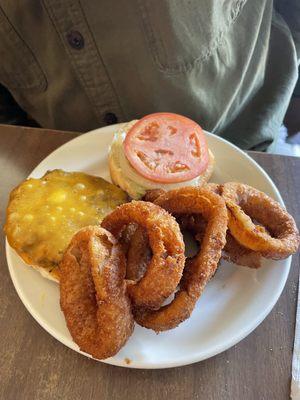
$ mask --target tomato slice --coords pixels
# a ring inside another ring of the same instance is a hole
[[[197,123],[186,117],[171,113],[154,113],[144,117],[131,127],[124,141],[124,151],[126,157],[134,169],[142,176],[150,180],[161,183],[171,183],[188,181],[198,176],[207,169],[209,158],[207,144],[204,134],[201,128]]]

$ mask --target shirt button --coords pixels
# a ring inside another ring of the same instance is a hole
[[[113,113],[112,113],[109,112],[104,115],[104,122],[108,125],[114,124],[118,122],[118,120],[117,116]]]
[[[76,31],[70,31],[67,35],[67,39],[71,47],[78,50],[82,49],[84,46],[84,39],[80,32]]]

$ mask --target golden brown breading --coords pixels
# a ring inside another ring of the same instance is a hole
[[[135,281],[139,281],[144,275],[146,271],[152,256],[152,252],[149,243],[148,235],[146,229],[143,228],[137,225],[135,230],[132,235],[126,256],[127,258],[126,279]]]
[[[169,304],[162,307],[158,310],[151,310],[139,307],[134,309],[135,320],[141,325],[147,328],[152,329],[158,332],[174,328],[190,316],[198,299],[207,283],[216,271],[223,247],[224,247],[227,227],[227,212],[224,200],[219,196],[207,189],[191,187],[186,187],[181,189],[170,191],[160,196],[156,201],[158,205],[175,214],[187,213],[187,209],[190,213],[203,215],[208,222],[200,250],[196,256],[188,262],[185,267],[179,290],[175,295],[174,300]]]
[[[222,258],[225,260],[241,266],[249,267],[250,268],[257,269],[261,267],[261,254],[245,247],[238,243],[235,238],[231,235],[229,231],[227,231],[226,240],[226,244],[223,250],[222,254]]]
[[[148,190],[143,198],[144,201],[153,202],[161,195],[165,193],[166,191],[162,189],[151,189],[153,190]]]
[[[111,232],[115,237],[119,238],[125,226],[131,223],[135,223],[145,228],[149,238],[149,243],[153,254],[145,274],[139,281],[128,286],[128,292],[133,302],[136,306],[145,307],[154,309],[160,307],[164,300],[174,292],[181,278],[185,260],[184,252],[185,248],[182,235],[179,227],[175,219],[167,211],[156,205],[149,202],[139,201],[134,201],[120,206],[105,218],[102,222],[102,226]]]
[[[226,239],[226,243],[223,249],[222,254],[222,259],[234,263],[238,265],[256,269],[261,267],[261,257],[260,253],[254,251],[243,246],[238,243],[230,233],[227,229]],[[198,214],[182,214],[182,215],[175,216],[181,228],[181,229],[190,231],[194,236],[199,243],[201,245],[205,232],[207,224],[202,215]]]
[[[77,232],[72,239],[65,253],[60,266],[60,304],[65,317],[68,328],[74,340],[82,351],[86,352],[98,359],[103,359],[115,355],[126,342],[132,333],[134,324],[131,309],[130,301],[126,293],[125,274],[126,267],[125,258],[120,246],[111,233],[100,227],[87,227]]]
[[[240,244],[248,248],[261,253],[261,255],[267,258],[278,259],[283,259],[296,252],[299,246],[299,233],[293,217],[274,200],[262,192],[245,184],[231,182],[222,185],[222,197],[225,199],[228,210],[229,217],[228,226],[231,234]],[[258,222],[260,225],[255,224],[252,219]]]

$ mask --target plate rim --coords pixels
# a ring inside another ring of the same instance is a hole
[[[27,310],[30,314],[45,331],[57,340],[72,350],[87,357],[92,360],[120,367],[136,369],[164,369],[178,367],[188,365],[208,359],[227,350],[238,343],[245,338],[258,327],[263,320],[267,317],[279,299],[282,293],[287,281],[291,266],[292,255],[285,260],[286,265],[285,270],[285,274],[273,300],[263,312],[259,314],[259,317],[250,323],[247,329],[243,331],[232,339],[224,341],[218,345],[214,346],[213,350],[201,357],[197,356],[183,357],[182,359],[177,357],[175,361],[160,363],[135,362],[131,364],[125,364],[118,360],[112,357],[104,360],[99,360],[84,352],[79,349],[75,342],[67,340],[34,311],[18,283],[14,270],[13,263],[11,259],[11,252],[17,253],[10,246],[5,236],[5,244],[6,256],[9,272],[15,289],[20,299]],[[285,204],[277,187],[272,179],[262,167],[244,151],[226,140],[218,136],[204,130],[205,134],[215,139],[232,148],[243,156],[247,158],[251,165],[259,170],[259,171],[269,183],[276,196],[276,200],[285,208]],[[31,172],[27,177],[31,177],[40,166],[40,164],[44,163],[56,153],[60,152],[72,142],[80,141],[84,137],[96,134],[102,131],[107,134],[111,134],[110,129],[116,129],[125,123],[120,123],[101,128],[98,128],[75,137],[57,148],[42,160]]]

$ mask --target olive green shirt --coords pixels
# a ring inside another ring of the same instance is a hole
[[[152,112],[165,111],[183,114],[197,121],[205,129],[220,135],[243,148],[264,148],[271,143],[277,134],[289,102],[297,77],[297,46],[300,51],[300,0],[277,1],[274,5],[272,0],[90,0],[83,1],[59,0],[26,0],[20,1],[0,0],[0,82],[12,95],[21,108],[43,127],[68,130],[86,131],[112,123],[135,119]]]

